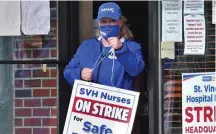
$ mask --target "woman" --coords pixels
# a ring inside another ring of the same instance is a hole
[[[112,2],[108,2],[103,4],[99,7],[97,19],[101,36],[102,37],[97,38],[89,39],[82,42],[75,55],[66,67],[65,66],[64,75],[69,84],[73,84],[75,79],[89,81],[109,86],[114,86],[118,88],[121,88],[130,90],[134,90],[133,85],[133,79],[144,70],[144,62],[142,58],[142,52],[140,44],[136,42],[131,40],[133,36],[127,26],[126,20],[122,15],[121,9],[117,4]]]

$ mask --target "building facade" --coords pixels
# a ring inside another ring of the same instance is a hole
[[[50,2],[51,20],[50,18],[51,29],[48,35],[28,36],[4,36],[0,37],[0,127],[0,134],[61,134],[63,130],[71,93],[71,88],[63,77],[63,71],[65,66],[74,55],[82,40],[94,37],[94,31],[92,29],[99,5],[104,2],[79,1],[64,1],[52,1]],[[146,63],[145,71],[136,78],[135,87],[141,94],[137,113],[134,125],[133,134],[182,134],[182,104],[181,100],[182,92],[182,73],[209,72],[215,72],[215,34],[215,25],[212,24],[212,1],[204,1],[205,24],[206,28],[205,54],[200,56],[188,56],[183,54],[185,41],[174,43],[175,59],[161,59],[162,23],[162,1],[122,2],[116,2],[121,6],[123,13],[128,19],[131,25],[131,29],[135,36],[135,39],[142,44],[144,59]]]

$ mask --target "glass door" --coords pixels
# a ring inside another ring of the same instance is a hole
[[[185,55],[183,54],[184,50],[184,41],[179,43],[175,43],[174,45],[175,53],[175,58],[174,60],[168,59],[163,59],[162,62],[162,75],[163,73],[162,80],[163,78],[162,85],[164,94],[163,95],[164,103],[163,101],[164,109],[163,107],[164,129],[164,134],[183,134],[182,123],[182,73],[188,73],[211,72],[215,72],[215,60],[216,56],[215,51],[215,34],[216,36],[215,29],[215,25],[212,24],[212,2],[210,1],[205,1],[204,3],[204,7],[206,26],[206,31],[205,54],[200,56],[196,55]],[[183,3],[182,6],[184,6]]]

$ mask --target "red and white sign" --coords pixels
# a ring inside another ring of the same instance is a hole
[[[206,31],[205,24],[205,20],[204,15],[187,15],[185,16],[184,17],[184,35],[185,43],[184,54],[187,55],[203,55],[205,51],[205,29]]]
[[[182,134],[216,134],[216,72],[208,72],[204,73],[183,73],[182,76]]]
[[[139,96],[138,92],[115,88],[115,87],[106,86],[94,83],[85,82],[85,81],[76,80],[74,84],[70,102],[67,116],[64,128],[63,134],[83,134],[87,133],[92,134],[131,134],[138,102]]]

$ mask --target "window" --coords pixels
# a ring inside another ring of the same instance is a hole
[[[175,59],[173,60],[163,60],[163,75],[164,101],[164,134],[182,134],[182,113],[181,109],[182,105],[181,103],[182,83],[182,78],[181,80],[182,73],[206,72],[215,72],[215,38],[215,25],[212,24],[212,5],[211,1],[205,1],[205,5],[204,12],[205,10],[206,30],[206,42],[205,55],[199,56],[193,55],[195,56],[189,56],[183,55],[184,47],[184,41],[180,43],[175,43]]]
[[[57,101],[58,97],[57,92],[57,83],[58,79],[57,74],[57,57],[58,53],[57,46],[57,7],[56,2],[50,2],[51,17],[50,21],[51,29],[48,35],[27,36],[23,35],[18,37],[0,37],[0,130],[0,134],[39,134],[37,133],[45,134],[52,133],[52,134],[57,132]]]

